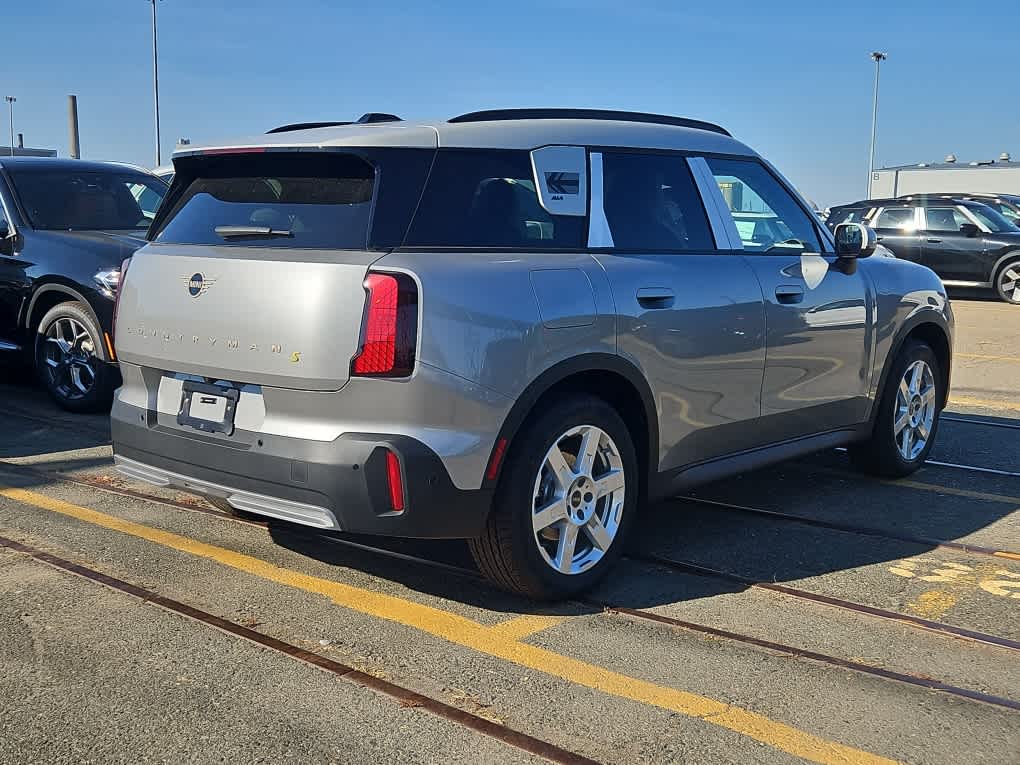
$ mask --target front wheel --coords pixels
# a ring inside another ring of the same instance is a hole
[[[108,358],[102,332],[84,305],[71,301],[56,305],[44,315],[38,327],[35,345],[35,364],[38,376],[52,398],[64,409],[74,412],[89,412],[108,409],[111,403],[113,392],[119,381],[119,373]]]
[[[550,401],[515,437],[483,536],[470,541],[470,549],[481,572],[503,588],[538,600],[569,598],[591,587],[618,560],[637,509],[639,479],[636,455],[627,427],[615,410],[601,399],[577,394]]]
[[[1020,305],[1020,257],[1006,263],[999,271],[995,282],[995,286],[1000,299],[1008,303]]]
[[[866,472],[886,477],[903,477],[916,471],[923,463],[933,448],[940,414],[939,403],[942,399],[940,370],[938,360],[931,348],[923,342],[908,341],[894,362],[878,404],[879,409],[871,436],[867,441],[852,445],[849,450],[851,459],[856,466]]]

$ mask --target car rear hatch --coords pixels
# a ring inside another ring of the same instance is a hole
[[[433,152],[414,149],[380,149],[345,151],[266,151],[257,149],[178,158],[174,184],[150,232],[151,242],[133,257],[119,297],[116,344],[120,360],[171,373],[184,373],[223,381],[308,390],[339,390],[348,380],[352,358],[358,353],[366,296],[365,281],[370,265],[401,240],[421,190]]]

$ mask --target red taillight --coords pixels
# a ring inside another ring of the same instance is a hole
[[[393,451],[386,450],[386,468],[391,509],[395,512],[403,512],[405,508],[403,484],[401,466],[399,459]]]
[[[365,283],[367,297],[361,347],[351,366],[351,374],[357,376],[379,376],[396,377],[409,376],[413,371],[417,338],[417,288],[408,276],[373,273],[367,276]]]
[[[120,303],[129,266],[131,261],[131,257],[124,259],[121,265],[120,273],[114,305],[112,325],[112,334],[115,341],[117,332],[116,329]]]

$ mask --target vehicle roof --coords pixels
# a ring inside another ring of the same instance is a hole
[[[1020,194],[1001,193],[993,192],[930,192],[923,195],[903,195],[899,198],[904,199],[917,196],[968,199],[993,199],[1004,200],[1016,203],[1020,201]]]
[[[465,121],[434,120],[356,123],[274,133],[189,147],[173,154],[178,157],[222,149],[258,148],[335,149],[362,147],[532,149],[549,145],[613,146],[658,149],[677,149],[711,153],[757,156],[751,149],[723,132],[716,126],[697,127],[628,120],[622,112],[619,118],[500,118]]]
[[[891,198],[879,198],[867,200],[860,200],[855,202],[832,206],[830,210],[850,208],[870,208],[895,205],[906,206],[932,199],[947,200],[959,205],[976,204],[984,206],[981,202],[977,201],[976,197],[992,198],[1007,197],[1011,195],[981,194],[964,194],[960,195],[954,194],[928,193],[924,194],[914,194]]]
[[[114,169],[119,170],[132,170],[148,174],[152,174],[146,168],[126,163],[107,161],[96,161],[67,158],[45,157],[11,157],[0,157],[0,166],[8,169],[21,168],[69,170],[70,171],[101,171]]]

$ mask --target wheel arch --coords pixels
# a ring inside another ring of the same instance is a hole
[[[72,287],[58,282],[51,282],[40,285],[34,292],[29,302],[24,318],[24,329],[31,330],[36,328],[44,315],[56,305],[63,302],[76,301],[85,306],[91,317],[100,331],[104,331],[103,325],[91,303],[86,296]]]
[[[998,258],[993,266],[989,275],[989,281],[995,291],[998,287],[998,277],[1007,263],[1015,260],[1020,262],[1020,249],[1011,249]]]
[[[496,472],[487,471],[483,481],[483,487],[493,487],[498,482],[504,462],[503,455],[513,444],[515,436],[543,402],[554,396],[573,392],[590,394],[601,398],[616,409],[627,426],[637,454],[642,475],[642,492],[648,489],[650,476],[658,469],[658,418],[651,390],[638,368],[621,357],[610,354],[593,353],[572,358],[555,364],[536,378],[517,399],[504,421],[496,440],[488,464],[492,465],[498,452],[499,458]]]
[[[870,417],[873,424],[878,414],[878,403],[885,389],[889,373],[895,360],[899,355],[907,341],[913,339],[922,341],[931,347],[939,362],[942,393],[940,397],[939,408],[943,409],[948,401],[951,373],[952,349],[950,332],[941,314],[936,314],[932,311],[924,311],[914,316],[902,325],[898,332],[884,363]]]

